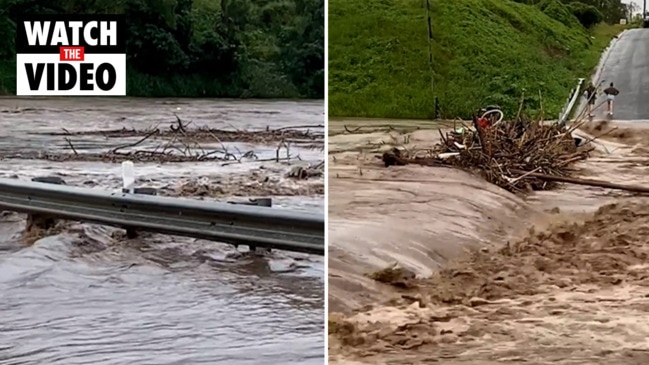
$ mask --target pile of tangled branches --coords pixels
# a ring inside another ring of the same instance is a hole
[[[478,128],[475,122],[473,126],[463,125],[444,134],[440,129],[441,142],[434,147],[430,157],[407,156],[404,152],[394,150],[383,155],[383,160],[386,165],[402,165],[414,163],[424,165],[448,165],[471,170],[479,170],[486,180],[510,191],[517,192],[533,190],[544,190],[552,187],[552,183],[537,177],[539,173],[555,176],[567,176],[571,174],[570,165],[580,160],[586,159],[592,149],[578,148],[572,133],[577,126],[570,128],[558,123],[546,124],[520,119],[516,121],[505,122],[485,128]]]
[[[169,163],[219,161],[222,166],[247,162],[293,162],[302,158],[294,151],[324,149],[324,125],[300,125],[271,129],[246,131],[237,129],[233,131],[216,129],[205,126],[194,128],[187,128],[192,122],[185,122],[176,115],[176,121],[165,127],[160,124],[144,129],[125,128],[108,130],[92,130],[72,132],[64,128],[62,132],[47,132],[46,135],[55,136],[63,136],[70,153],[57,150],[44,152],[38,151],[31,151],[27,153],[4,154],[1,158],[40,159],[57,162],[72,161],[101,162],[119,163],[125,161]],[[105,151],[98,152],[78,149],[71,138],[93,137],[100,136],[123,142]],[[247,144],[275,145],[275,158],[259,158],[254,150],[241,151],[234,142],[241,142],[240,146]],[[319,176],[319,172],[305,171],[297,178],[304,179],[314,176]],[[135,137],[139,137],[137,141],[127,142],[121,140]]]
[[[179,116],[175,115],[177,121],[166,128],[160,128],[160,124],[146,129],[127,128],[103,130],[70,131],[64,128],[61,132],[50,132],[45,134],[55,136],[84,136],[101,135],[108,138],[143,137],[156,130],[156,137],[165,138],[172,138],[180,141],[199,142],[244,142],[254,144],[276,144],[281,141],[295,145],[314,148],[324,143],[324,125],[295,125],[273,129],[268,126],[263,130],[246,130],[238,129],[232,126],[232,130],[219,129],[207,126],[200,126],[189,128],[193,121],[183,121]]]

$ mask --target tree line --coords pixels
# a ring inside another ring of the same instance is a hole
[[[0,65],[0,91],[11,92],[15,86],[15,33],[17,16],[29,14],[124,14],[127,26],[127,94],[134,96],[297,98],[322,98],[324,94],[324,0],[0,0]]]
[[[634,12],[642,11],[633,3],[624,3],[620,0],[514,0],[516,2],[539,6],[545,13],[556,13],[552,15],[559,15],[560,10],[556,8],[558,3],[564,6],[563,8],[568,9],[574,16],[584,27],[589,28],[602,22],[613,24],[619,23],[622,18],[631,19]]]

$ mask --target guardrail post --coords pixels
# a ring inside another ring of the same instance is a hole
[[[248,205],[264,207],[272,207],[272,198],[258,198],[254,199],[250,199],[246,202],[240,202],[230,201],[227,203],[233,204],[244,205]],[[265,248],[266,249],[261,249],[255,246],[251,245],[250,244],[249,249],[252,252],[261,252],[259,253],[267,252],[265,253],[271,252],[271,249]]]
[[[134,194],[153,195],[153,196],[157,195],[157,189],[153,188],[144,187],[142,188],[135,188],[133,192]],[[138,237],[138,233],[137,232],[134,228],[130,227],[124,227],[126,231],[126,235],[128,239],[133,239]],[[122,189],[123,194],[124,193],[129,193],[128,189]]]
[[[57,224],[57,220],[53,217],[47,215],[41,214],[28,214],[25,227],[26,231],[31,231],[34,227],[43,230],[47,230],[53,227]],[[60,177],[54,176],[44,176],[42,177],[38,177],[32,178],[32,182],[36,182],[53,184],[60,185],[66,185],[65,181]]]

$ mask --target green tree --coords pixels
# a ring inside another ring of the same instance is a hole
[[[0,0],[0,30],[4,36],[0,41],[0,72],[4,73],[0,79],[0,90],[13,90],[16,78],[6,74],[14,61],[16,17],[26,14],[97,14],[112,13],[125,15],[128,35],[127,42],[128,94],[139,96],[283,97],[324,97],[324,0]]]

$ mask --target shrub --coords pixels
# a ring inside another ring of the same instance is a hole
[[[604,15],[595,7],[591,5],[586,4],[579,2],[573,2],[568,5],[568,7],[574,15],[585,28],[590,29],[595,25],[603,21]]]
[[[556,20],[568,26],[570,26],[578,22],[578,20],[572,11],[564,4],[557,0],[544,0],[538,5],[542,12],[551,18]]]

